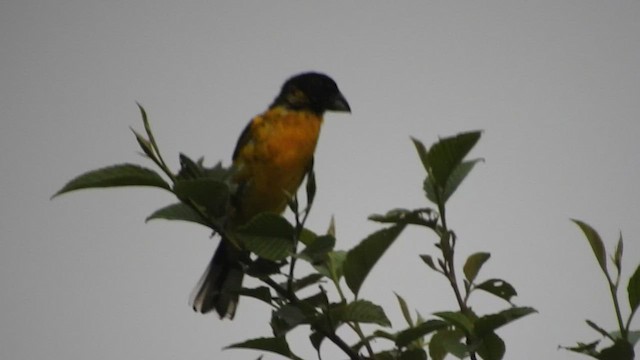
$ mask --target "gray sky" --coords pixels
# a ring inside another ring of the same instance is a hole
[[[640,172],[638,115],[640,111],[640,3],[633,1],[498,1],[324,2],[320,3],[247,1],[240,4],[209,1],[6,1],[0,2],[0,288],[0,359],[255,359],[256,353],[238,350],[220,351],[223,346],[249,338],[269,335],[267,308],[256,302],[243,300],[233,323],[193,313],[187,305],[188,295],[207,263],[215,245],[205,228],[195,225],[157,221],[145,224],[143,219],[154,210],[173,201],[169,194],[152,188],[78,192],[49,202],[49,197],[69,179],[85,171],[124,161],[153,166],[136,154],[137,145],[128,127],[141,128],[135,100],[145,105],[165,156],[176,168],[178,152],[228,164],[238,134],[252,116],[266,109],[286,77],[306,69],[326,72],[335,79],[352,106],[352,115],[327,115],[315,161],[319,190],[309,227],[322,232],[335,214],[339,248],[349,249],[378,226],[366,220],[367,215],[397,207],[425,207],[421,186],[424,172],[408,137],[414,136],[429,144],[441,136],[482,128],[485,134],[471,156],[485,158],[450,201],[449,222],[459,235],[459,261],[474,251],[489,251],[493,255],[480,277],[503,277],[518,288],[517,304],[533,306],[541,311],[502,329],[509,359],[581,359],[556,347],[597,338],[582,321],[587,317],[608,328],[616,326],[604,281],[586,242],[569,218],[580,218],[597,227],[611,250],[621,230],[625,238],[625,274],[633,270],[639,261]],[[404,324],[395,302],[394,290],[424,315],[454,307],[454,298],[443,279],[428,271],[416,254],[434,252],[432,234],[410,230],[394,244],[366,282],[360,295],[384,306],[397,330]],[[290,337],[298,353],[313,359],[304,331]],[[495,311],[505,305],[480,295],[474,303],[477,312]],[[328,357],[338,352],[325,344]]]

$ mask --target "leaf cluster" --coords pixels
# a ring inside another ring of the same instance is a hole
[[[288,333],[301,328],[309,329],[309,340],[320,356],[322,344],[327,340],[335,344],[351,359],[444,359],[448,354],[463,358],[495,360],[503,359],[506,345],[496,332],[500,328],[535,311],[529,307],[519,307],[511,304],[516,291],[512,285],[499,278],[480,279],[481,269],[490,258],[489,252],[479,252],[468,257],[461,269],[455,266],[456,234],[447,223],[446,204],[480,159],[465,160],[481,136],[478,130],[440,139],[428,149],[416,138],[413,142],[426,173],[423,186],[426,197],[436,208],[425,207],[412,210],[399,208],[380,215],[372,215],[370,219],[381,224],[382,228],[365,237],[350,250],[337,249],[334,225],[324,234],[316,233],[305,226],[317,190],[313,169],[307,174],[305,207],[301,206],[297,194],[291,194],[289,206],[295,216],[293,222],[277,214],[259,214],[241,227],[229,231],[225,224],[233,208],[235,189],[232,180],[234,169],[223,167],[220,162],[213,167],[205,167],[203,158],[196,161],[180,154],[180,170],[174,174],[165,162],[150,127],[146,112],[140,105],[145,135],[133,131],[141,152],[159,168],[160,172],[144,167],[127,163],[106,167],[85,173],[68,182],[54,196],[82,189],[127,186],[151,186],[171,192],[178,201],[153,212],[147,219],[182,220],[204,225],[249,255],[242,259],[246,274],[260,280],[261,286],[239,289],[239,295],[260,300],[271,312],[271,335],[247,340],[228,346],[229,349],[249,349],[272,352],[290,359],[300,359],[287,341]],[[360,291],[373,268],[408,225],[427,229],[436,236],[435,254],[420,254],[421,260],[431,269],[444,277],[452,289],[457,305],[455,309],[435,312],[427,320],[417,312],[413,315],[405,299],[396,294],[407,327],[394,331],[383,308],[372,301],[360,298]],[[496,313],[480,315],[475,313],[470,305],[470,295],[478,290],[490,294],[508,303],[508,307]],[[351,329],[358,340],[352,345],[336,334],[343,327]],[[300,261],[308,263],[312,270],[301,274],[296,265]],[[390,346],[374,350],[372,342],[378,340]],[[363,323],[373,328],[368,334],[362,328]],[[637,290],[633,296],[637,303]]]
[[[606,330],[590,320],[586,320],[587,325],[601,335],[601,339],[585,343],[580,341],[573,347],[563,347],[570,351],[583,354],[601,360],[634,360],[634,347],[640,338],[640,330],[630,330],[632,320],[640,305],[640,265],[638,265],[629,279],[627,286],[627,298],[630,311],[626,319],[622,316],[621,303],[618,295],[621,279],[623,251],[623,239],[621,233],[612,255],[608,255],[603,241],[599,234],[592,226],[581,220],[573,219],[572,221],[581,229],[592,250],[596,260],[605,277],[612,299],[618,329],[611,331]],[[615,270],[613,274],[609,271],[609,260],[613,265]],[[608,341],[610,345],[598,348],[604,340]]]
[[[416,139],[412,139],[426,173],[423,185],[425,196],[436,208],[404,209],[394,209],[383,215],[373,215],[369,219],[383,223],[392,223],[406,225],[414,225],[428,229],[436,235],[436,255],[428,254],[419,255],[423,262],[432,270],[446,278],[456,298],[457,309],[433,313],[437,319],[423,321],[419,318],[415,321],[410,318],[404,301],[399,297],[409,328],[396,335],[396,344],[402,347],[421,348],[425,345],[425,336],[430,335],[427,348],[432,359],[444,359],[448,354],[461,358],[503,359],[506,347],[503,340],[496,334],[496,330],[513,321],[535,312],[534,308],[514,306],[511,302],[512,298],[517,295],[515,288],[503,279],[494,278],[478,281],[478,276],[482,267],[490,258],[490,253],[486,252],[475,253],[467,258],[462,268],[463,280],[459,284],[460,270],[455,265],[455,251],[458,240],[454,231],[449,227],[446,216],[447,202],[481,158],[466,160],[466,157],[481,137],[481,131],[472,131],[441,139],[428,149],[423,143]],[[477,290],[483,291],[507,302],[509,307],[496,313],[481,315],[476,314],[470,305],[470,295]]]

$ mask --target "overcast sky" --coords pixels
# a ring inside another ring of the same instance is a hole
[[[319,194],[308,226],[321,233],[335,215],[339,248],[347,250],[379,226],[366,220],[367,215],[397,207],[426,207],[421,188],[424,172],[410,141],[410,135],[430,144],[439,137],[481,128],[485,133],[471,156],[484,158],[450,201],[448,224],[459,233],[459,264],[474,251],[493,253],[480,278],[503,277],[519,290],[515,304],[533,306],[540,311],[501,330],[509,359],[583,359],[556,347],[598,338],[584,323],[586,317],[609,329],[616,327],[607,289],[586,241],[568,218],[584,219],[599,230],[611,250],[621,230],[626,241],[624,272],[628,275],[640,261],[640,157],[640,100],[640,3],[636,1],[342,1],[307,2],[285,1],[119,1],[4,0],[0,4],[0,302],[0,359],[256,359],[257,352],[220,349],[250,337],[269,336],[267,307],[245,298],[233,323],[194,313],[187,305],[188,295],[205,267],[216,244],[204,227],[184,223],[143,220],[154,210],[174,201],[168,193],[153,189],[122,189],[78,192],[49,201],[49,197],[69,179],[85,171],[125,161],[154,166],[140,156],[129,127],[142,130],[135,100],[145,106],[165,157],[177,169],[179,152],[229,164],[236,138],[249,119],[266,108],[286,78],[301,71],[316,70],[332,75],[351,104],[353,114],[328,114],[315,158]],[[377,265],[360,295],[384,306],[396,329],[404,326],[393,292],[398,293],[424,315],[454,308],[454,297],[444,280],[428,270],[416,255],[433,252],[435,239],[430,233],[407,230]],[[495,311],[507,305],[479,295],[472,303],[478,312]],[[314,358],[303,330],[290,337],[299,355]],[[326,343],[327,359],[339,353]]]

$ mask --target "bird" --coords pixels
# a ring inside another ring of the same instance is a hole
[[[333,79],[325,74],[316,72],[305,72],[291,77],[285,81],[277,95],[266,111],[252,118],[241,133],[233,152],[231,182],[235,190],[231,197],[226,228],[232,230],[245,224],[258,214],[267,212],[281,214],[286,208],[291,194],[295,194],[312,165],[325,111],[330,111],[351,113],[351,107]],[[190,303],[194,310],[201,313],[207,313],[215,310],[221,319],[234,319],[239,299],[238,292],[242,287],[244,273],[241,260],[247,254],[223,238],[218,246],[208,266],[191,294]]]

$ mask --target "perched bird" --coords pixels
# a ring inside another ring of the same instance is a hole
[[[265,112],[253,118],[241,134],[233,154],[233,174],[232,181],[236,190],[232,197],[232,205],[227,226],[231,229],[246,223],[254,216],[262,212],[281,213],[286,209],[289,194],[295,194],[313,163],[313,159],[325,111],[350,112],[350,106],[332,79],[325,74],[310,72],[293,76],[284,83],[279,94]],[[215,310],[221,318],[234,318],[244,273],[239,260],[244,254],[222,238],[209,265],[192,294],[191,303],[195,311],[205,313]]]

